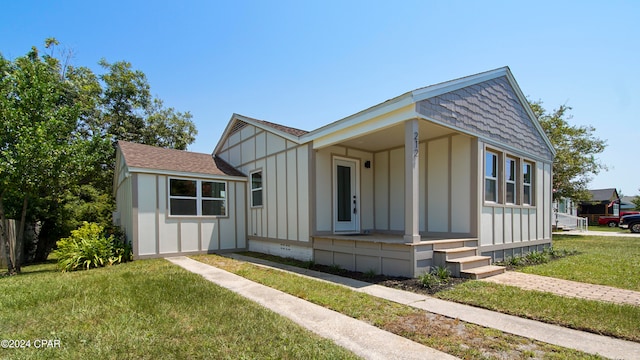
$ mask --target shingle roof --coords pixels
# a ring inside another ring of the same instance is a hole
[[[210,154],[190,152],[181,150],[169,149],[123,141],[118,141],[117,145],[120,149],[124,157],[126,164],[130,167],[159,170],[196,173],[211,175],[215,175],[238,176],[245,177],[245,175],[218,157],[214,157]]]
[[[590,194],[591,192],[592,197],[591,201],[610,201],[614,199],[617,192],[615,188],[608,188],[606,189],[601,189],[589,190]]]
[[[270,122],[263,120],[261,120],[250,118],[255,121],[259,123],[273,128],[284,132],[294,136],[301,136],[306,134],[310,131],[307,131],[295,128],[282,125]]]

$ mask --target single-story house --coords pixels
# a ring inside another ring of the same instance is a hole
[[[616,188],[607,188],[605,189],[600,189],[588,190],[591,196],[590,200],[580,202],[578,209],[578,216],[588,218],[590,224],[598,225],[598,218],[601,216],[618,216],[620,209],[620,198]]]
[[[490,265],[491,261],[550,246],[552,223],[552,164],[555,153],[508,67],[502,68],[414,90],[317,129],[306,131],[244,116],[234,113],[212,154],[198,154],[118,141],[114,189],[118,207],[114,217],[132,243],[136,258],[228,251],[248,250],[339,266],[351,270],[415,277],[436,266],[448,266],[456,276],[483,276],[502,270]]]

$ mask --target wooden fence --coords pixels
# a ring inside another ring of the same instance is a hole
[[[16,253],[14,248],[16,243],[16,220],[8,219],[3,225],[9,238],[10,248],[10,252],[12,255],[12,260]],[[6,268],[7,266],[6,258],[5,239],[0,240],[0,269]]]

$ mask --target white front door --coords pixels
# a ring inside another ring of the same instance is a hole
[[[359,185],[358,161],[344,158],[333,158],[333,178],[334,182],[333,191],[334,232],[339,233],[356,233],[360,231],[359,224],[359,198],[358,183]]]

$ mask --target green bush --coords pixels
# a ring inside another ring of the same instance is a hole
[[[446,267],[437,266],[432,268],[430,272],[425,273],[419,276],[418,279],[423,286],[430,289],[436,286],[448,283],[450,279],[451,273]]]
[[[58,266],[63,271],[70,271],[93,268],[116,264],[131,260],[131,251],[130,247],[123,237],[111,235],[108,237],[105,236],[103,227],[95,223],[85,222],[80,228],[72,231],[70,236],[62,239],[57,242],[57,250],[54,252],[58,260]]]

